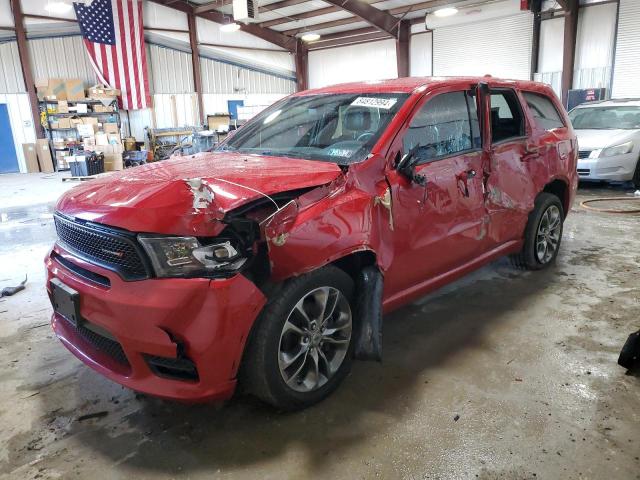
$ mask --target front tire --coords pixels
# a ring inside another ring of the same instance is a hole
[[[632,181],[634,188],[639,189],[640,189],[640,158],[639,158],[637,163]]]
[[[519,253],[511,256],[512,262],[517,268],[528,270],[539,270],[545,268],[555,261],[560,247],[563,229],[564,212],[562,204],[559,198],[551,193],[544,192],[539,194],[535,201],[534,209],[530,214],[525,230],[523,250]]]
[[[288,281],[267,304],[256,323],[249,341],[241,370],[241,382],[247,392],[281,410],[294,410],[308,407],[324,399],[335,390],[350,371],[353,352],[354,319],[353,314],[353,281],[346,273],[334,266],[327,266]]]

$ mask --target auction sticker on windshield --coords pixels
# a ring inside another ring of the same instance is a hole
[[[392,108],[398,100],[395,98],[385,98],[363,97],[357,97],[351,104],[351,106],[359,106],[366,107],[383,109],[388,110]]]

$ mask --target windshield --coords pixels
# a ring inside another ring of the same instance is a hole
[[[393,117],[407,98],[408,94],[368,94],[329,94],[291,97],[274,105],[253,118],[225,143],[218,148],[223,151],[236,151],[261,155],[289,157],[326,161],[344,165],[355,163],[364,160]]]
[[[569,116],[575,129],[640,129],[640,107],[632,106],[623,106],[597,107],[593,107],[577,108],[571,111]]]

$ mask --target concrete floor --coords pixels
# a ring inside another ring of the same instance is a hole
[[[79,362],[55,339],[48,325],[51,310],[44,291],[42,260],[54,237],[51,200],[66,187],[57,176],[0,176],[0,287],[17,283],[28,272],[27,290],[0,302],[0,476],[13,479],[52,478],[249,478],[520,479],[640,479],[640,380],[616,365],[618,353],[629,333],[640,327],[640,217],[590,213],[576,205],[567,222],[558,264],[544,272],[528,273],[514,271],[504,259],[386,318],[384,364],[358,363],[337,393],[319,406],[294,414],[279,414],[248,398],[239,398],[224,407],[179,405],[137,395],[104,379]],[[622,188],[591,187],[580,191],[580,197],[627,194]],[[36,193],[38,203],[27,208],[20,198]],[[103,417],[82,421],[79,416],[106,411]]]

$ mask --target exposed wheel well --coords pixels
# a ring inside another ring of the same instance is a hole
[[[361,271],[363,267],[377,264],[376,260],[376,256],[374,252],[367,250],[352,253],[333,262],[333,264],[345,272],[355,281],[358,277],[359,272]]]
[[[544,187],[543,191],[550,193],[558,197],[562,203],[565,217],[567,216],[569,207],[569,188],[567,184],[563,181],[558,179],[549,183]]]

